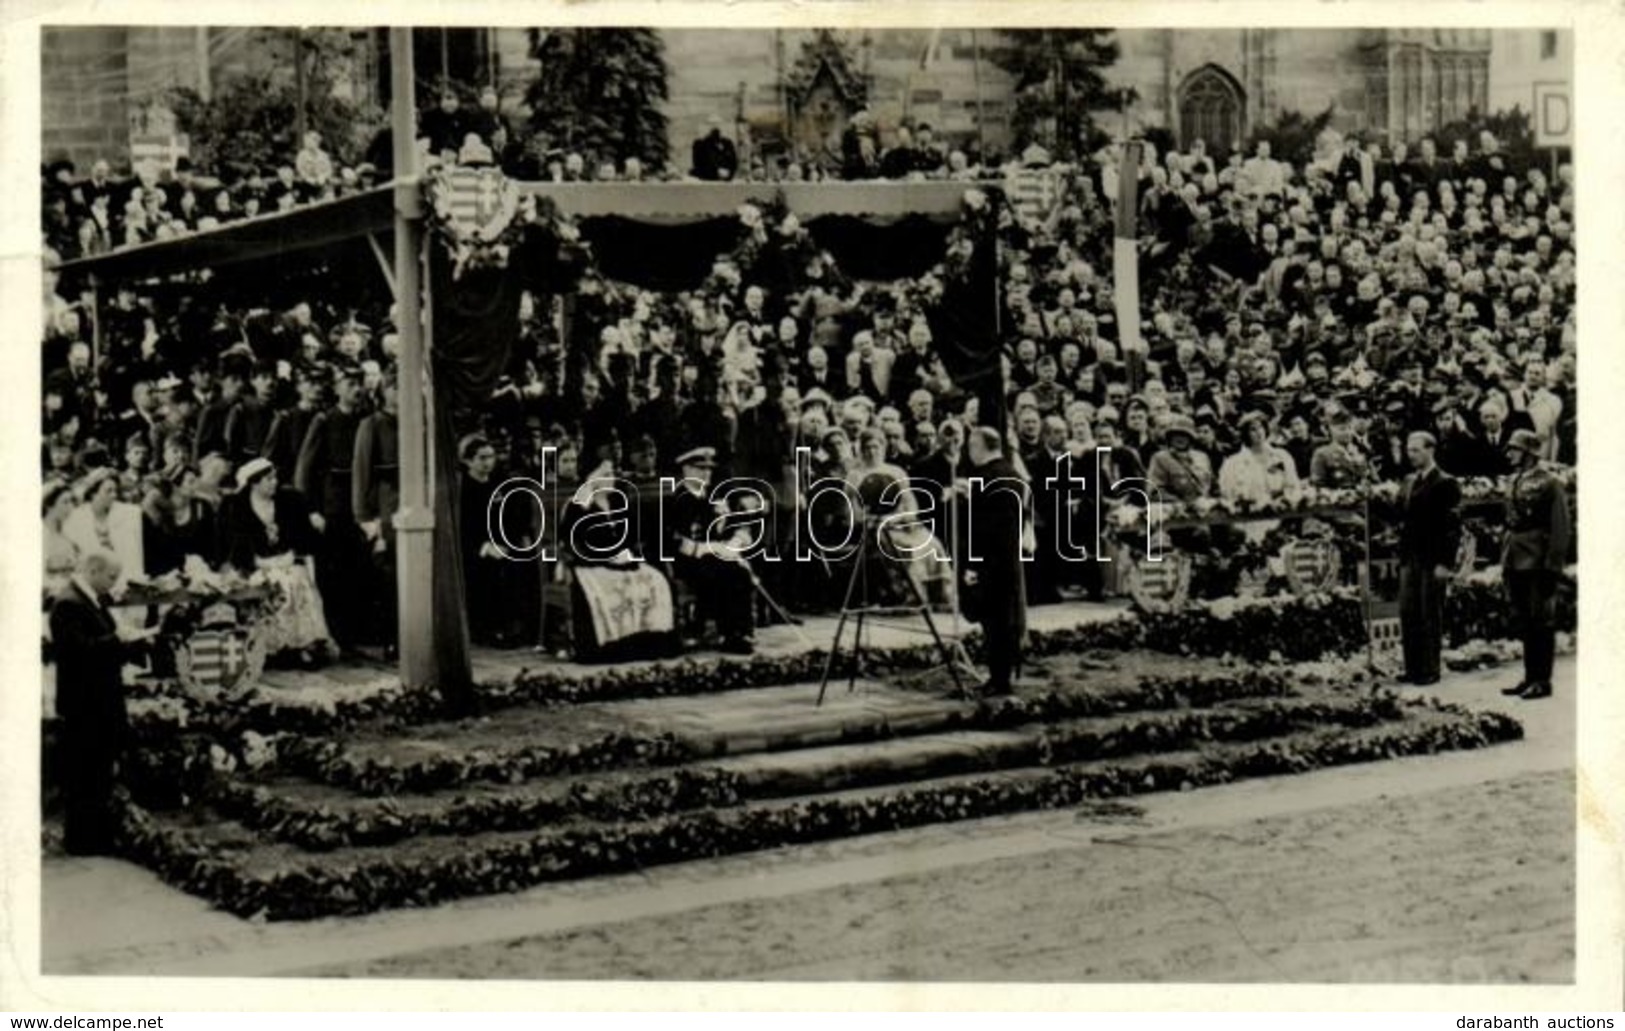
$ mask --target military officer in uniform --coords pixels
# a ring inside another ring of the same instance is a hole
[[[1570,516],[1564,487],[1554,474],[1553,468],[1541,460],[1542,442],[1537,432],[1521,428],[1513,433],[1506,446],[1515,470],[1508,497],[1508,523],[1501,562],[1513,623],[1523,645],[1524,677],[1517,685],[1503,690],[1502,694],[1531,700],[1550,697],[1555,644],[1554,599],[1558,580],[1566,560],[1570,537]]]
[[[697,447],[683,453],[676,461],[682,472],[675,492],[666,503],[664,518],[674,576],[694,592],[702,617],[708,615],[716,622],[723,652],[750,654],[753,650],[753,581],[744,557],[708,535],[707,529],[722,513],[709,499],[710,478],[716,463],[714,448]]]
[[[394,521],[399,505],[399,431],[397,410],[398,382],[394,370],[387,371],[381,386],[382,407],[362,420],[357,429],[352,467],[352,516],[368,542],[373,566],[364,597],[369,612],[368,629],[375,642],[384,645],[386,661],[397,655],[397,589]]]
[[[1340,409],[1328,418],[1331,439],[1313,452],[1310,463],[1310,478],[1312,485],[1319,488],[1340,489],[1357,488],[1370,478],[1371,468],[1369,458],[1359,450],[1355,441],[1357,429],[1353,415]]]
[[[1147,473],[1151,484],[1174,500],[1189,501],[1211,495],[1215,481],[1211,460],[1205,453],[1195,448],[1195,428],[1187,416],[1175,415],[1169,422],[1163,433],[1167,446],[1153,455]]]

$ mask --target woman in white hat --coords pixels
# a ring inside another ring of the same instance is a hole
[[[80,504],[69,515],[62,526],[63,535],[83,554],[100,551],[111,552],[120,562],[120,587],[127,579],[144,577],[146,571],[142,512],[139,506],[122,500],[118,496],[119,477],[112,468],[97,468],[86,474],[76,486]]]
[[[317,535],[314,519],[303,499],[294,491],[281,489],[275,465],[266,458],[254,458],[237,471],[238,491],[228,499],[223,512],[222,532],[226,562],[244,573],[260,573],[277,589],[276,606],[260,626],[268,658],[293,653],[300,664],[312,668],[334,651],[314,573],[313,551]]]

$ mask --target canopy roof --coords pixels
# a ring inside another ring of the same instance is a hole
[[[553,198],[562,213],[586,217],[611,216],[647,222],[673,224],[734,215],[744,203],[764,204],[782,196],[789,210],[804,220],[834,215],[886,220],[921,215],[940,220],[957,216],[965,190],[974,184],[962,182],[864,182],[822,183],[550,183],[520,182],[521,192]],[[264,215],[185,236],[128,247],[107,254],[64,262],[60,267],[62,274],[94,276],[98,282],[136,281],[321,249],[372,234],[391,233],[394,225],[394,183],[356,195]]]
[[[225,224],[217,228],[160,241],[131,246],[101,255],[64,262],[58,270],[65,275],[89,275],[104,283],[139,280],[275,257],[307,250],[321,249],[365,235],[392,231],[394,215],[392,186],[381,186],[364,193]]]

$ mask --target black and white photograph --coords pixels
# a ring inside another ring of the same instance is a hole
[[[30,796],[40,977],[676,983],[1575,987],[1587,960],[1579,839],[1618,812],[1610,786],[1580,769],[1587,695],[1610,690],[1605,668],[1580,678],[1579,368],[1619,327],[1581,317],[1577,177],[1618,175],[1578,146],[1577,16],[1554,4],[1549,20],[1309,27],[1121,24],[1055,5],[1049,25],[945,7],[941,23],[736,19],[721,5],[703,23],[529,24],[522,4],[485,24],[410,23],[373,4],[370,24],[205,23],[120,18],[38,27],[38,163],[7,194],[39,200],[26,276],[39,275],[40,323],[7,313],[17,384],[39,375],[37,435],[15,396],[23,449],[5,505],[41,507],[41,580],[27,591],[8,707],[40,687]],[[8,578],[32,585],[32,536],[21,537]],[[1590,222],[1585,246],[1618,247],[1618,224]],[[1600,480],[1609,442],[1586,434]]]

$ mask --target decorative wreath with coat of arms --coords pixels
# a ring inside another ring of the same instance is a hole
[[[1192,567],[1189,555],[1176,551],[1164,551],[1156,560],[1144,555],[1129,564],[1126,580],[1129,593],[1136,607],[1145,613],[1171,613],[1183,610],[1189,594]]]
[[[1340,564],[1340,556],[1335,543],[1327,539],[1300,539],[1286,543],[1279,554],[1286,580],[1294,595],[1301,596],[1326,592],[1336,585]]]
[[[506,267],[509,254],[525,224],[534,218],[534,211],[522,202],[517,186],[496,166],[440,165],[430,170],[425,177],[425,193],[431,212],[430,222],[436,235],[444,242],[454,259],[454,278],[470,268]],[[520,218],[522,210],[528,217]]]

